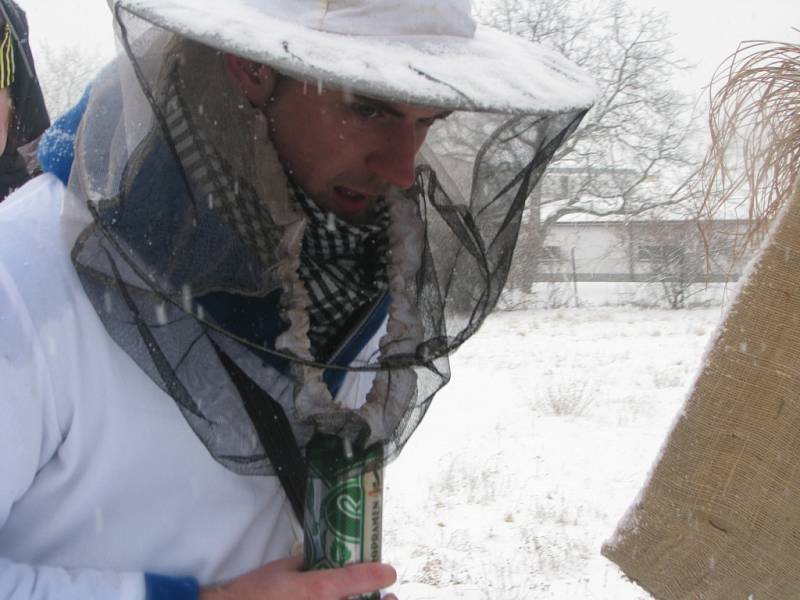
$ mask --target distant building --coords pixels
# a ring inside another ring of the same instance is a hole
[[[548,227],[543,241],[538,236],[540,214],[549,214],[571,197],[589,174],[579,169],[553,169],[547,174],[523,220],[515,260],[509,279],[509,288],[526,294],[531,292],[555,296],[543,304],[579,304],[581,293],[578,284],[622,284],[615,285],[580,287],[596,296],[600,288],[599,302],[614,303],[635,300],[641,296],[641,290],[650,286],[643,303],[658,303],[652,298],[659,297],[672,307],[684,306],[689,297],[705,297],[702,292],[737,280],[753,252],[742,252],[742,236],[749,226],[749,221],[740,219],[722,219],[698,224],[694,219],[611,216],[595,217],[584,214],[570,214]],[[619,169],[593,172],[594,189],[607,188],[607,197],[612,197],[615,189],[623,189],[635,176],[635,172]]]
[[[531,281],[607,281],[650,282],[660,277],[688,279],[692,282],[724,282],[737,280],[750,253],[734,256],[734,240],[746,230],[750,222],[743,220],[723,220],[702,223],[706,238],[705,243],[696,222],[689,220],[641,220],[622,222],[585,221],[559,222],[551,226],[532,266]]]

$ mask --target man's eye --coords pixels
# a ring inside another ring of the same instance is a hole
[[[382,110],[378,107],[373,106],[368,104],[354,103],[350,105],[351,110],[357,115],[362,118],[368,119],[375,118],[382,115]]]

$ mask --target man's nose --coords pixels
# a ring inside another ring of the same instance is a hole
[[[390,185],[402,189],[409,188],[415,182],[415,163],[416,155],[425,137],[412,125],[404,125],[400,127],[366,158],[367,168],[374,174]]]

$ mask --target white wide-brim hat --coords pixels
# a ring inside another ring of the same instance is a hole
[[[386,98],[397,101],[443,108],[521,114],[551,114],[590,107],[599,92],[593,80],[579,67],[556,52],[517,37],[474,23],[468,0],[224,0],[109,0],[124,18],[125,10],[158,26],[217,49],[269,65],[296,78],[349,89],[355,93]]]

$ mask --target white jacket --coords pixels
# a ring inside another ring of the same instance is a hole
[[[55,176],[44,175],[30,182],[0,206],[0,600],[126,599],[139,600],[144,597],[143,571],[198,578],[201,584],[226,579],[288,554],[293,544],[303,536],[277,478],[239,476],[218,464],[186,423],[175,403],[112,341],[84,293],[70,259],[60,214],[65,188]]]

